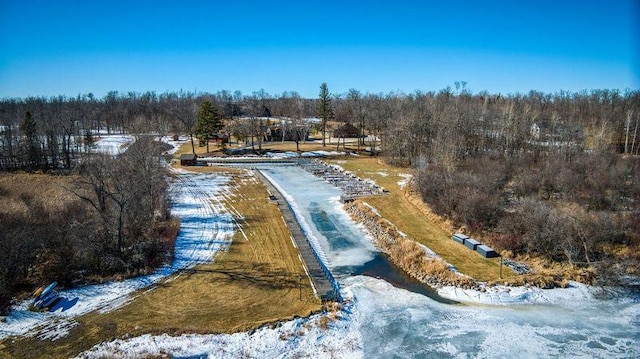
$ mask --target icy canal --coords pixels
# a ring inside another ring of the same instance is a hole
[[[570,290],[551,290],[538,294],[533,304],[524,297],[521,304],[507,305],[453,304],[392,271],[359,227],[352,222],[338,201],[340,191],[329,184],[295,166],[268,166],[259,169],[279,186],[294,208],[305,229],[322,249],[327,260],[327,264],[341,281],[343,288],[353,294],[355,305],[351,330],[359,331],[364,358],[453,357],[640,357],[640,296],[636,294],[618,294],[597,300],[587,288],[581,287]]]

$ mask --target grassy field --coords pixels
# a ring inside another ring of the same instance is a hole
[[[21,198],[25,196],[36,198],[43,201],[47,208],[53,210],[62,209],[65,203],[79,198],[66,189],[71,186],[76,177],[72,176],[52,175],[33,173],[28,173],[16,172],[14,173],[0,173],[0,194],[4,199],[0,203],[0,212],[7,213],[23,211],[27,211],[28,209]]]
[[[455,242],[450,239],[453,229],[451,225],[432,213],[422,200],[410,192],[407,187],[401,187],[398,183],[406,178],[400,175],[412,174],[412,169],[391,166],[383,162],[380,158],[364,156],[354,157],[349,156],[342,160],[331,160],[326,162],[337,164],[363,178],[370,178],[389,191],[388,195],[362,199],[376,208],[382,216],[395,224],[399,229],[413,239],[429,247],[445,260],[458,268],[461,272],[481,281],[491,281],[500,279],[500,268],[498,259],[485,259],[478,254]],[[505,279],[514,276],[512,272],[503,268],[502,274]]]
[[[198,266],[191,270],[169,279],[151,291],[142,293],[131,303],[120,309],[106,314],[92,313],[78,318],[79,325],[74,328],[68,336],[53,342],[34,338],[22,338],[0,342],[0,357],[17,358],[70,357],[98,343],[127,336],[135,336],[147,333],[228,333],[249,330],[263,325],[298,316],[306,316],[321,309],[321,303],[314,295],[304,271],[296,249],[292,245],[289,232],[282,219],[277,207],[267,202],[267,194],[263,185],[245,172],[235,171],[234,178],[235,196],[230,204],[245,217],[239,221],[243,231],[236,231],[232,244],[227,252],[220,253],[211,264]],[[209,168],[199,168],[200,171],[217,171]]]

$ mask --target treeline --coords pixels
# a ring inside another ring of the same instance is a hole
[[[545,95],[534,92],[527,95],[502,96],[472,95],[463,91],[455,93],[418,94],[395,101],[394,125],[386,127],[383,147],[387,160],[396,164],[411,165],[419,168],[415,186],[425,201],[438,213],[452,219],[464,231],[483,236],[486,241],[507,254],[543,257],[553,262],[562,262],[599,268],[599,278],[609,280],[637,272],[640,255],[640,169],[638,127],[640,120],[640,92],[593,91],[588,93]]]
[[[554,157],[536,161],[532,156],[524,155],[517,158],[486,156],[466,159],[459,162],[453,168],[434,163],[419,171],[417,178],[417,186],[423,198],[437,212],[449,217],[470,233],[484,233],[496,248],[509,251],[514,254],[540,256],[553,261],[582,265],[596,264],[608,266],[617,263],[617,259],[631,262],[634,257],[614,258],[618,254],[625,254],[620,245],[636,247],[636,252],[640,243],[640,161],[636,159],[624,159],[612,154],[593,154],[581,153],[570,162]]]
[[[14,295],[55,280],[66,286],[101,280],[115,276],[131,276],[151,270],[171,259],[176,235],[179,229],[179,222],[171,219],[165,168],[161,163],[162,145],[148,137],[141,137],[118,157],[99,155],[86,156],[78,166],[75,174],[67,176],[28,177],[24,174],[6,174],[12,181],[2,180],[0,187],[0,274],[0,309],[5,311]]]
[[[255,120],[241,125],[232,124],[225,130],[241,138],[264,138],[266,128],[261,119],[266,116],[288,116],[298,119],[313,115],[313,100],[304,99],[294,92],[286,92],[275,98],[261,90],[245,96],[238,92],[221,91],[215,94],[180,92],[169,92],[158,95],[154,92],[120,94],[112,91],[99,100],[91,94],[74,97],[31,97],[23,99],[8,98],[0,100],[0,170],[35,169],[47,171],[72,168],[78,155],[88,152],[96,137],[103,133],[157,134],[180,133],[195,135],[201,128],[197,122],[202,103],[210,103],[223,120],[247,116]]]
[[[362,137],[357,144],[369,146],[374,153],[381,148],[390,162],[408,165],[422,165],[429,161],[448,162],[493,151],[498,151],[510,157],[523,152],[543,153],[547,148],[562,149],[561,155],[569,157],[580,151],[614,152],[632,154],[640,154],[639,91],[595,90],[575,93],[563,92],[549,94],[533,91],[526,94],[497,95],[484,92],[473,94],[466,90],[465,84],[456,82],[456,89],[447,88],[437,92],[370,94],[353,89],[343,94],[330,96],[330,108],[322,113],[323,121],[328,120],[350,123],[359,129]],[[303,119],[319,116],[317,109],[318,99],[304,99],[296,91],[272,95],[261,90],[246,96],[239,92],[221,91],[214,94],[182,92],[109,93],[100,99],[88,94],[71,98],[62,96],[49,98],[0,99],[0,170],[36,168],[46,170],[73,167],[74,157],[88,149],[97,134],[118,132],[167,134],[172,133],[194,134],[198,129],[198,113],[203,102],[210,102],[226,125],[225,132],[239,139],[261,141],[266,138],[267,124],[262,120],[266,117],[287,117],[288,131],[310,126]]]

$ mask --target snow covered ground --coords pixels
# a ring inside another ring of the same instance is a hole
[[[31,301],[27,300],[15,305],[4,323],[0,323],[0,339],[13,335],[36,335],[41,338],[55,339],[66,335],[69,329],[76,325],[74,317],[93,311],[107,312],[121,306],[134,299],[132,294],[138,290],[148,287],[164,279],[178,270],[202,263],[211,261],[215,252],[227,248],[233,233],[233,218],[219,201],[229,193],[228,183],[231,178],[221,175],[196,174],[183,172],[177,176],[177,185],[172,186],[172,213],[181,219],[181,230],[176,241],[174,261],[170,265],[166,265],[149,275],[137,277],[118,282],[112,282],[96,285],[91,285],[59,292],[62,297],[66,298],[54,312],[32,312],[27,309]],[[65,303],[74,304],[67,309]]]
[[[401,187],[399,188],[403,188],[412,180],[413,176],[414,175],[408,174],[399,174],[400,177],[402,177],[402,180],[398,181],[397,184]]]
[[[129,145],[135,141],[135,137],[131,135],[125,134],[102,134],[97,141],[96,141],[92,150],[94,152],[107,154],[116,155],[123,153]]]
[[[352,329],[356,320],[348,307],[338,313],[337,317],[324,326],[322,318],[325,314],[320,314],[304,319],[297,319],[283,323],[275,327],[265,327],[250,333],[211,335],[186,334],[179,336],[160,335],[156,336],[145,335],[127,340],[118,340],[98,345],[90,350],[79,355],[78,358],[101,358],[105,357],[136,358],[152,355],[170,354],[175,357],[222,358],[329,358],[362,358],[361,339],[358,332]]]
[[[559,303],[554,305],[494,306],[470,306],[443,304],[422,295],[396,288],[383,280],[364,276],[356,276],[343,279],[343,287],[352,300],[325,329],[318,325],[321,315],[290,321],[273,328],[262,328],[252,333],[241,333],[230,335],[205,335],[187,334],[175,337],[166,335],[153,336],[147,335],[130,339],[103,343],[80,355],[81,359],[109,356],[131,358],[167,353],[176,356],[198,356],[206,358],[236,358],[240,357],[263,358],[408,358],[412,357],[537,358],[576,357],[605,358],[631,358],[640,355],[638,332],[638,301],[626,297],[602,301],[589,296],[579,296],[568,302],[564,291],[552,290],[547,292],[548,302]]]

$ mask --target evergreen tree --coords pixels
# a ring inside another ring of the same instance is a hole
[[[198,124],[195,133],[200,143],[200,147],[204,141],[207,147],[207,152],[209,152],[209,139],[214,137],[223,127],[221,117],[217,108],[210,100],[206,100],[201,104],[198,116]]]
[[[330,94],[326,83],[322,83],[320,87],[320,92],[318,101],[316,105],[316,114],[322,121],[322,133],[323,147],[326,146],[325,140],[326,136],[326,127],[327,121],[333,119],[334,114],[332,107]]]
[[[21,129],[23,133],[25,142],[26,158],[26,164],[29,169],[38,168],[40,160],[40,149],[38,141],[37,132],[37,126],[36,122],[32,117],[31,113],[27,110],[24,120],[22,124]]]

